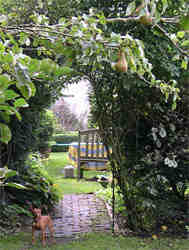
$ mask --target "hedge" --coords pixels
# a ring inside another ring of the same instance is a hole
[[[56,141],[56,144],[69,144],[73,142],[77,142],[78,140],[78,134],[74,133],[70,134],[61,134],[53,136],[53,140]]]
[[[51,152],[68,152],[69,146],[69,144],[55,144],[51,146]]]

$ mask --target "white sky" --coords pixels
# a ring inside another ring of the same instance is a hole
[[[70,97],[64,98],[65,102],[68,103],[69,106],[73,113],[75,113],[78,117],[82,114],[86,112],[89,113],[89,109],[88,92],[88,87],[89,83],[86,81],[81,81],[77,84],[73,84],[69,85],[66,89],[62,90],[65,95],[74,95],[74,97]]]

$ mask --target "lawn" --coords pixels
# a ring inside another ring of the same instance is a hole
[[[182,239],[162,238],[155,240],[151,238],[141,239],[143,238],[130,237],[126,237],[118,236],[114,237],[110,234],[106,234],[98,233],[85,235],[83,238],[70,242],[66,242],[59,239],[58,238],[56,244],[52,246],[48,246],[44,248],[42,247],[40,242],[37,242],[35,246],[31,247],[31,234],[25,233],[20,233],[14,236],[10,236],[0,241],[0,249],[5,250],[12,250],[10,249],[19,250],[40,250],[44,249],[53,250],[96,250],[152,250],[189,250],[189,244],[188,239]]]
[[[53,250],[98,250],[165,250],[189,250],[189,239],[173,238],[166,238],[162,236],[157,235],[154,239],[152,237],[146,238],[133,237],[113,236],[110,234],[106,233],[92,233],[84,235],[79,239],[71,241],[68,241],[64,239],[56,239],[56,244],[54,245],[43,248],[40,241],[38,240],[35,246],[31,246],[31,232],[21,232],[14,235],[10,235],[5,238],[0,239],[0,250],[12,250],[10,249],[19,250],[40,250],[44,249]],[[93,182],[89,182],[84,180],[78,181],[74,178],[75,179],[70,179],[64,178],[64,175],[62,171],[66,165],[70,165],[69,164],[66,153],[51,153],[50,158],[45,161],[45,167],[49,174],[54,177],[55,181],[60,187],[62,194],[79,193],[84,193],[95,192],[101,188],[100,184]],[[102,173],[93,171],[89,172],[89,171],[85,173],[86,178],[90,178],[97,175]]]
[[[50,157],[49,158],[45,163],[46,169],[50,176],[52,176],[55,180],[56,184],[58,184],[60,191],[61,189],[62,194],[81,193],[88,193],[95,192],[101,188],[101,186],[99,183],[90,181],[85,181],[87,180],[81,179],[79,182],[76,177],[76,168],[74,171],[74,177],[76,178],[64,178],[64,175],[63,170],[65,166],[70,165],[68,158],[67,153],[51,153]],[[102,171],[85,171],[84,173],[84,177],[88,179],[92,178],[92,177],[104,174]]]

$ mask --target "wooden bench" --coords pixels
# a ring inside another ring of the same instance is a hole
[[[82,130],[78,132],[78,149],[77,168],[77,177],[78,179],[83,178],[83,172],[85,169],[84,164],[94,162],[99,163],[103,163],[104,165],[104,169],[107,169],[106,164],[108,162],[107,153],[104,145],[103,144],[99,134],[99,130],[97,129],[89,129],[87,130]],[[83,153],[82,149],[83,150],[82,146],[84,143],[84,147],[85,151]]]

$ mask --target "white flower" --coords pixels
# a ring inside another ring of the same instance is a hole
[[[168,157],[167,156],[164,160],[164,164],[167,165],[169,165],[169,161],[170,161]]]
[[[153,139],[155,142],[157,139],[157,135],[154,133],[152,133]]]
[[[175,168],[179,165],[177,163],[174,159],[172,162],[172,167]]]
[[[159,135],[163,138],[166,137],[167,134],[165,129],[162,127],[160,127]]]
[[[161,144],[162,145],[159,139],[158,141],[157,139],[156,143],[157,147],[160,148],[161,148]]]
[[[157,133],[158,131],[158,129],[154,127],[152,127],[151,131],[152,129],[152,133]]]
[[[169,166],[170,167],[176,168],[178,165],[175,159],[172,160],[167,157],[164,159],[164,164]]]
[[[175,125],[173,124],[169,124],[171,131],[173,131],[173,133],[176,129]]]

